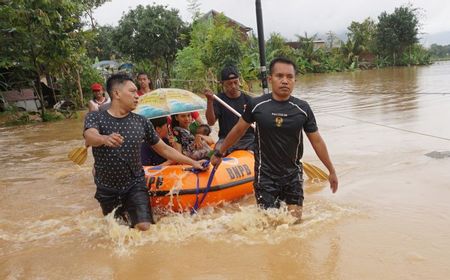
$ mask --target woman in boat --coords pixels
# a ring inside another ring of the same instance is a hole
[[[214,144],[214,139],[208,134],[212,131],[204,129],[206,125],[202,125],[197,128],[195,135],[190,132],[189,127],[192,122],[192,117],[190,113],[186,113],[182,114],[177,114],[172,116],[173,133],[177,140],[175,144],[174,148],[193,159],[207,159],[211,150],[210,145]]]

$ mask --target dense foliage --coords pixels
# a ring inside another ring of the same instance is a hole
[[[432,44],[430,47],[429,52],[433,59],[438,59],[436,60],[443,59],[450,59],[450,45],[444,45],[444,46],[436,44]]]
[[[243,34],[239,27],[223,15],[207,18],[200,14],[198,0],[189,0],[189,9],[192,14],[193,24],[182,22],[177,10],[161,5],[138,6],[122,16],[117,27],[97,25],[93,16],[93,10],[108,0],[6,0],[0,7],[0,50],[2,54],[0,61],[0,89],[19,88],[25,86],[34,86],[39,95],[43,99],[39,81],[44,77],[51,77],[64,98],[69,98],[81,105],[90,95],[84,96],[83,92],[89,91],[89,85],[93,82],[102,82],[104,78],[91,66],[96,60],[120,60],[133,63],[135,72],[142,71],[149,73],[151,78],[172,79],[172,86],[187,87],[193,89],[217,86],[217,74],[223,66],[232,64],[239,67],[245,87],[250,87],[250,82],[258,79],[259,65],[257,38],[252,34]],[[429,51],[417,43],[420,29],[419,10],[410,5],[405,5],[395,9],[393,13],[382,12],[377,21],[368,18],[361,22],[352,22],[349,27],[346,40],[342,41],[331,31],[326,34],[326,41],[320,40],[317,35],[297,35],[295,42],[289,42],[278,33],[269,34],[266,43],[266,61],[278,56],[288,56],[297,64],[300,73],[345,71],[354,69],[400,65],[417,65],[430,63],[430,53],[435,57],[449,57],[449,46],[432,45]]]
[[[241,40],[239,32],[235,29],[228,26],[224,17],[219,17],[213,20],[195,21],[193,26],[190,43],[187,47],[178,52],[174,71],[176,79],[190,81],[191,83],[190,87],[197,89],[203,86],[208,86],[216,80],[217,73],[223,66],[230,65],[240,65],[248,42]]]
[[[21,87],[25,85],[34,87],[42,104],[44,104],[44,100],[40,82],[43,77],[54,77],[63,82],[72,82],[77,90],[76,101],[83,105],[83,96],[81,76],[83,62],[86,58],[85,53],[85,45],[92,35],[89,31],[83,29],[84,24],[82,19],[95,7],[104,3],[106,1],[86,0],[71,1],[67,0],[51,1],[14,0],[8,1],[0,6],[0,34],[2,43],[0,47],[1,56],[0,67],[2,82],[5,88]],[[45,107],[42,106],[41,116],[45,120]]]
[[[86,47],[88,56],[93,59],[97,58],[99,61],[106,60],[112,60],[117,59],[121,57],[119,50],[115,41],[114,40],[113,36],[115,29],[114,27],[107,25],[105,26],[100,26],[95,29],[93,33],[92,39],[88,41]]]
[[[394,13],[390,14],[384,12],[378,17],[379,21],[377,28],[376,37],[377,53],[384,57],[388,58],[392,61],[393,65],[404,65],[406,61],[403,58],[405,52],[409,52],[411,54],[413,46],[418,42],[419,23],[418,14],[418,9],[413,8],[410,6],[403,6],[395,9]]]
[[[177,51],[183,48],[186,43],[185,39],[189,29],[181,19],[178,14],[178,10],[170,9],[163,5],[143,6],[139,5],[134,9],[123,15],[119,22],[118,26],[113,33],[113,39],[118,49],[122,55],[128,57],[133,61],[137,62],[147,60],[157,65],[157,69],[162,68],[167,75],[170,75],[171,66],[174,62]]]
[[[271,34],[266,42],[266,58],[268,62],[276,56],[284,56],[293,60],[301,73],[313,72],[319,73],[351,70],[361,68],[382,67],[396,65],[418,65],[430,63],[430,56],[427,50],[418,43],[419,22],[418,9],[406,5],[395,9],[391,15],[384,11],[380,16],[378,24],[369,17],[361,22],[352,22],[348,28],[347,39],[344,43],[331,31],[327,33],[327,41],[320,41],[317,35],[309,36],[305,33],[302,37],[298,34],[296,42],[289,42],[278,33]],[[252,36],[247,40],[238,40],[241,36],[238,31],[224,21],[224,18],[218,18],[212,22],[195,22],[192,28],[190,45],[178,52],[175,64],[175,75],[178,80],[190,80],[190,88],[194,81],[211,81],[223,64],[234,64],[240,67],[244,82],[258,79],[258,58],[257,39]]]

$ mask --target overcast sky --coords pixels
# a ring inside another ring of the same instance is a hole
[[[266,40],[270,33],[275,32],[281,33],[286,39],[295,39],[295,34],[303,35],[306,31],[310,36],[316,33],[323,34],[330,31],[340,34],[345,34],[347,28],[352,21],[362,22],[366,17],[371,17],[376,20],[378,15],[384,11],[392,13],[395,8],[407,3],[409,1],[397,0],[306,0],[261,0],[263,13],[264,29]],[[140,5],[163,4],[179,10],[180,15],[184,21],[191,22],[192,16],[188,10],[188,4],[186,0],[127,0],[113,0],[96,9],[94,15],[98,23],[102,25],[108,24],[116,26],[123,13]],[[450,31],[450,0],[415,0],[410,2],[415,7],[422,9],[423,17],[419,20],[422,24],[421,32],[432,34]],[[199,0],[201,13],[205,13],[212,9],[221,12],[243,24],[256,30],[255,0]]]

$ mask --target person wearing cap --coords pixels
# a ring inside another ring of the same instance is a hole
[[[99,107],[103,105],[105,105],[111,102],[109,98],[105,96],[102,85],[98,83],[95,83],[91,85],[91,89],[93,94],[93,98],[89,101],[88,106],[89,112],[95,111],[99,111]]]
[[[252,98],[240,90],[239,73],[236,67],[232,66],[227,66],[222,69],[221,74],[221,81],[223,92],[217,94],[218,97],[241,114],[243,113],[246,106]],[[239,117],[215,100],[214,101],[213,92],[209,89],[205,89],[204,93],[207,99],[207,108],[205,113],[207,121],[210,126],[214,125],[218,119],[219,125],[219,131],[218,135],[219,139],[215,146],[218,148],[234,126],[238,122]],[[235,150],[253,150],[254,146],[254,129],[250,127],[247,130],[240,140],[228,149],[227,149],[226,154],[230,153]]]

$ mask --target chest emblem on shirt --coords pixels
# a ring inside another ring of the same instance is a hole
[[[281,127],[283,122],[283,118],[279,116],[278,115],[275,119],[275,123],[276,127]]]

